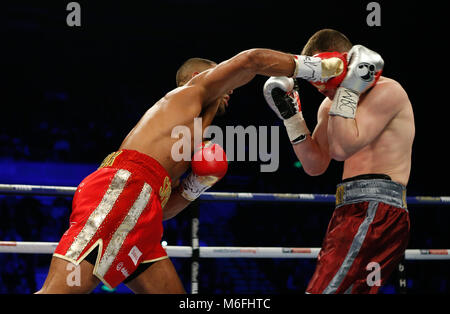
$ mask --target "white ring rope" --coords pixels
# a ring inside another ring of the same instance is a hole
[[[200,257],[203,258],[303,258],[316,258],[321,248],[304,248],[282,247],[214,247],[200,246]],[[37,254],[52,254],[58,244],[57,242],[26,242],[0,241],[0,253],[14,253]],[[450,249],[408,249],[405,253],[405,260],[450,260]],[[188,246],[165,246],[166,251],[170,257],[188,258],[192,256],[192,247]]]
[[[191,288],[192,294],[198,294],[198,266],[200,258],[253,258],[310,259],[317,258],[321,248],[275,247],[211,247],[207,246],[199,247],[197,234],[198,228],[198,206],[195,205],[192,220],[192,233],[191,238],[192,246],[164,246],[169,257],[191,258]],[[335,195],[328,194],[250,193],[216,192],[206,192],[199,197],[199,201],[218,201],[281,202],[316,203],[334,204],[336,200]],[[0,184],[0,194],[9,194],[51,196],[73,196],[76,191],[77,187],[30,185],[22,185]],[[58,242],[28,242],[0,241],[0,253],[48,254],[52,254],[57,246]],[[450,260],[450,249],[407,249],[404,255],[404,260]],[[450,196],[408,196],[406,200],[408,205],[450,205]]]

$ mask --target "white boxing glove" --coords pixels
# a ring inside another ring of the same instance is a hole
[[[360,95],[376,84],[382,72],[384,66],[384,62],[381,56],[377,53],[361,45],[354,45],[348,55],[349,64],[347,73],[339,88],[337,90],[329,114],[333,116],[341,116],[341,117],[354,119],[356,114],[356,110]]]
[[[293,145],[304,141],[310,132],[303,117],[301,110],[301,104],[295,80],[291,78],[285,77],[270,77],[266,82],[264,86],[264,97],[271,108],[284,123],[290,140]]]
[[[329,55],[317,55],[313,56],[295,55],[294,59],[296,66],[294,71],[293,78],[301,78],[307,80],[311,82],[326,82],[328,79],[339,76],[344,70],[345,65],[343,60],[335,56]]]

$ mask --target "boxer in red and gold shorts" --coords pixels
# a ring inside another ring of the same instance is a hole
[[[185,293],[184,289],[173,265],[161,246],[162,221],[173,217],[225,175],[227,168],[226,156],[221,147],[211,143],[202,144],[204,131],[212,122],[215,116],[224,112],[234,88],[245,85],[257,75],[274,76],[281,75],[324,80],[334,77],[342,71],[342,61],[336,58],[318,57],[313,62],[308,58],[268,49],[250,49],[218,64],[202,58],[190,58],[179,68],[176,77],[178,87],[165,95],[147,111],[125,138],[117,152],[107,157],[100,168],[80,183],[74,198],[69,230],[63,235],[52,259],[48,275],[39,293],[84,293],[92,291],[101,280],[110,287],[115,287],[125,280],[126,285],[135,293]],[[197,118],[201,118],[201,130],[195,129]],[[72,276],[78,276],[80,280],[67,280]],[[173,134],[181,128],[185,133]],[[200,130],[199,144],[195,140]],[[179,180],[191,168],[190,174]],[[152,79],[157,80],[158,76],[154,75]]]
[[[132,150],[121,150],[108,156],[98,170],[88,176],[80,183],[74,196],[72,214],[70,218],[70,227],[62,237],[55,251],[54,255],[77,265],[84,259],[90,255],[96,258],[90,261],[95,265],[93,273],[106,285],[111,288],[115,287],[125,279],[125,283],[134,277],[129,278],[130,274],[134,274],[139,265],[153,262],[167,258],[166,252],[160,244],[163,231],[162,220],[162,208],[169,199],[171,191],[171,181],[165,169],[155,160],[149,156]]]

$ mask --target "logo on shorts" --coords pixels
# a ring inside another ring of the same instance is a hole
[[[129,274],[128,270],[124,267],[123,268],[123,264],[125,263],[121,262],[117,264],[116,269],[118,271],[122,273],[124,275],[122,276],[128,277],[129,275]]]
[[[160,194],[161,206],[163,209],[165,205],[169,199],[169,198],[171,194],[171,185],[169,177],[166,176],[163,183],[164,184],[160,187],[159,196]]]
[[[102,162],[98,169],[105,167],[109,167],[112,166],[115,160],[122,152],[123,151],[117,151],[119,152],[114,152],[108,155]]]
[[[336,205],[339,205],[343,203],[344,199],[344,194],[345,192],[344,187],[345,186],[341,185],[337,187],[336,196]]]
[[[69,230],[78,222],[70,222],[70,226],[69,227],[64,234],[65,237],[69,232]]]
[[[133,261],[134,265],[137,265],[139,259],[142,255],[142,252],[136,247],[138,246],[133,246],[133,247],[128,254],[128,255],[131,259]]]

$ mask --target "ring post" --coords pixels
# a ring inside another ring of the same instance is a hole
[[[200,251],[198,234],[199,226],[199,205],[198,201],[194,201],[191,205],[191,243],[192,247],[191,268],[191,294],[198,294],[198,277],[199,269]]]

